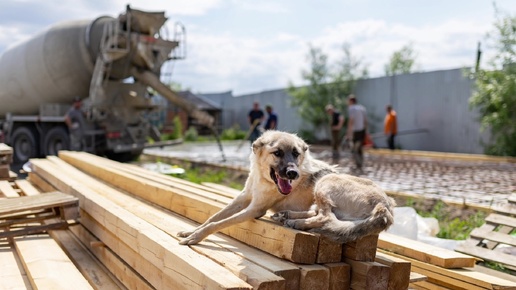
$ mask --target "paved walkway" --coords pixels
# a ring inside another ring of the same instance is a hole
[[[493,204],[505,203],[509,195],[516,193],[516,162],[495,162],[488,158],[476,160],[464,158],[455,158],[453,154],[449,156],[430,157],[426,155],[408,154],[403,151],[395,152],[391,154],[379,151],[367,151],[365,158],[365,171],[360,175],[369,178],[376,182],[386,191],[393,191],[457,202],[484,206],[488,207]],[[224,162],[216,144],[205,143],[201,144],[186,144],[170,147],[164,150],[156,149],[146,150],[146,154],[176,157],[197,161],[226,165],[248,167],[249,161],[250,146],[243,146],[238,149],[239,142],[224,143]],[[324,147],[317,147],[312,147],[313,154],[316,158],[331,162],[331,151]],[[340,159],[339,165],[342,172],[357,175],[351,170],[352,164],[349,152]]]

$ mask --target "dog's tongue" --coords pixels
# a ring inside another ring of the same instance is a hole
[[[291,192],[292,188],[291,183],[286,179],[278,178],[278,185],[281,192],[281,193],[285,194],[289,194]]]

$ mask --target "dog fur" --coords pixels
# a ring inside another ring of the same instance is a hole
[[[367,235],[376,234],[389,227],[393,222],[393,209],[395,202],[370,180],[344,174],[338,174],[336,167],[312,157],[307,144],[300,138],[293,134],[279,131],[267,131],[252,144],[252,152],[250,156],[250,171],[243,190],[233,201],[193,231],[181,232],[177,234],[183,238],[179,244],[196,244],[211,234],[229,226],[265,215],[269,209],[276,213],[271,218],[293,228],[320,233],[340,242],[348,242]]]

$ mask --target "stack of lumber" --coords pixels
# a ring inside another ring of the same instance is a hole
[[[48,190],[59,190],[75,196],[80,200],[82,231],[88,233],[89,238],[83,237],[85,244],[104,265],[124,264],[124,269],[114,269],[112,274],[123,284],[128,282],[159,289],[381,289],[389,289],[389,285],[402,285],[390,289],[406,289],[410,281],[410,268],[392,267],[392,261],[375,262],[378,236],[370,236],[346,245],[337,244],[317,235],[284,227],[266,218],[257,219],[227,228],[220,234],[212,235],[198,245],[184,246],[178,244],[177,232],[192,229],[230,202],[234,196],[234,192],[191,183],[183,180],[154,173],[133,165],[123,164],[81,152],[60,152],[60,158],[50,156],[45,159],[31,160],[33,171],[29,176],[32,183]],[[100,251],[112,253],[109,257]]]
[[[11,181],[15,179],[16,179],[17,175],[13,172],[10,169],[10,163],[11,165],[13,159],[12,156],[13,152],[12,148],[3,143],[0,143],[0,181],[5,180]]]
[[[459,246],[456,250],[483,259],[483,260],[501,264],[512,271],[516,271],[516,236],[510,234],[516,233],[516,194],[512,194],[508,199],[507,204],[493,206],[492,209],[494,212],[488,215],[485,224],[473,230],[465,244]]]
[[[379,248],[377,257],[382,257],[384,253],[398,259],[410,263],[412,272],[427,276],[427,280],[411,282],[410,286],[415,289],[512,289],[516,289],[516,278],[502,273],[495,274],[482,272],[475,266],[476,258],[453,251],[441,248],[406,238],[390,234],[385,232],[380,234],[378,245]]]
[[[396,237],[392,247],[385,244],[385,236],[370,236],[346,245],[337,244],[317,235],[283,227],[266,218],[262,218],[231,227],[218,234],[212,235],[198,245],[184,246],[178,244],[177,232],[192,229],[228,203],[238,192],[213,184],[198,185],[179,179],[154,173],[133,165],[119,163],[85,153],[73,152],[60,152],[60,158],[54,156],[32,160],[33,170],[29,175],[30,184],[42,192],[62,191],[79,199],[81,222],[65,230],[50,231],[55,243],[61,244],[61,252],[65,253],[66,265],[75,264],[75,271],[83,275],[80,279],[56,270],[56,261],[39,257],[37,270],[49,266],[55,271],[42,273],[25,266],[15,274],[0,267],[1,282],[9,275],[25,282],[26,288],[65,289],[77,288],[112,289],[378,289],[405,289],[409,288],[432,289],[447,289],[439,283],[420,284],[427,280],[410,259],[426,264],[433,259],[426,255],[408,255],[413,246],[397,243]],[[446,257],[443,266],[470,267],[476,259],[465,255],[451,256],[435,252],[432,257]],[[32,245],[19,254],[17,245],[7,244],[6,249],[12,260],[21,259]],[[480,287],[472,288],[449,287],[453,289],[516,289],[504,283],[481,285],[494,285],[499,288]],[[36,286],[32,280],[44,281],[53,287]],[[16,192],[24,196],[24,190],[12,188]],[[47,239],[45,234],[30,238]],[[80,280],[89,283],[82,288]],[[379,246],[389,251],[378,251]],[[73,278],[79,281],[70,285]],[[484,280],[491,277],[485,274]]]

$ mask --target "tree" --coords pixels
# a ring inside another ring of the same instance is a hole
[[[490,128],[491,141],[485,148],[487,154],[507,156],[516,156],[516,16],[507,15],[502,15],[495,7],[496,17],[493,31],[488,34],[488,40],[493,42],[496,54],[489,62],[488,69],[480,69],[474,74],[475,79],[476,89],[470,100],[470,105],[474,108],[479,110],[482,129]]]
[[[412,44],[404,45],[400,50],[394,52],[390,58],[389,63],[385,65],[385,72],[388,77],[393,75],[411,73],[416,59],[416,54],[413,49]]]
[[[288,91],[292,98],[291,106],[297,107],[299,115],[304,119],[309,122],[316,128],[328,123],[328,116],[325,111],[325,106],[330,103],[340,110],[345,108],[346,104],[345,99],[348,95],[352,93],[358,79],[367,76],[367,71],[366,67],[362,65],[362,61],[353,57],[350,48],[349,44],[343,44],[342,49],[344,54],[343,58],[332,66],[328,64],[328,56],[319,48],[310,45],[307,57],[310,64],[310,70],[302,70],[301,74],[303,79],[308,83],[306,86],[296,87],[290,82],[288,87]]]

